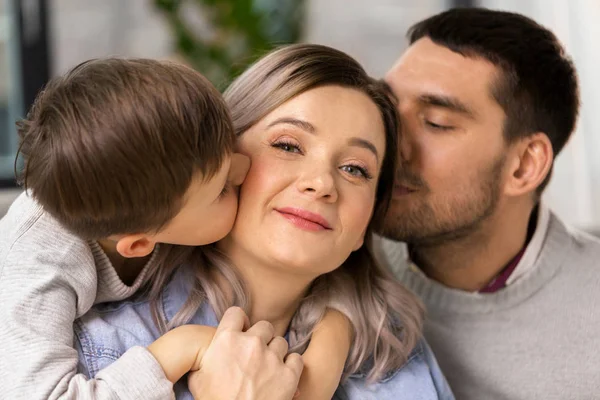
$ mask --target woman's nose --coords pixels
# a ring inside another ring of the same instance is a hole
[[[320,169],[315,169],[304,174],[298,179],[297,184],[298,190],[303,193],[318,199],[324,199],[329,202],[333,202],[337,201],[338,194],[334,177],[329,169],[319,168]]]

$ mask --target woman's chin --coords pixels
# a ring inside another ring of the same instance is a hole
[[[285,248],[279,247],[272,252],[270,263],[283,271],[293,274],[314,275],[315,277],[327,272],[331,269],[326,255],[313,251],[309,248],[298,249],[295,245],[294,248]]]
[[[334,270],[341,266],[346,257],[337,254],[331,246],[314,246],[310,247],[298,246],[296,242],[296,246],[276,246],[269,251],[265,249],[264,255],[270,254],[269,258],[270,264],[283,271],[293,274],[297,274],[310,275],[314,278]]]

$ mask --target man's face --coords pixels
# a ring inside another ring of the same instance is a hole
[[[416,245],[433,245],[472,233],[494,212],[501,195],[506,146],[502,131],[505,113],[492,96],[493,83],[499,78],[499,71],[494,65],[481,58],[467,58],[433,42],[426,37],[412,45],[385,77],[399,100],[399,110],[402,122],[400,145],[402,162],[396,175],[395,189],[384,232],[385,236]]]

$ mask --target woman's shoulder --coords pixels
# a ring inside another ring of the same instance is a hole
[[[100,304],[95,306],[83,316],[75,321],[74,328],[77,349],[79,353],[80,361],[86,361],[89,376],[112,363],[130,348],[136,346],[147,346],[160,336],[160,332],[153,319],[150,300],[143,296],[137,296],[124,301]],[[159,307],[159,311],[169,322],[184,305],[193,281],[193,272],[186,266],[182,266],[175,273],[165,288]],[[211,307],[207,304],[203,304],[196,312],[188,323],[203,325],[216,326],[217,322]]]
[[[341,385],[335,395],[334,400],[366,400],[370,399],[385,400],[400,400],[404,399],[411,400],[432,400],[436,399],[447,400],[453,400],[454,397],[446,381],[428,344],[423,339],[415,347],[404,364],[396,370],[389,373],[381,380],[372,384],[367,383],[365,374],[360,373],[349,377],[345,383]]]

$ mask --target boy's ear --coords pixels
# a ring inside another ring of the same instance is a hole
[[[116,248],[119,254],[124,257],[129,258],[144,257],[148,255],[153,251],[156,244],[152,237],[146,234],[133,234],[129,235],[126,235],[119,238],[116,244]]]

